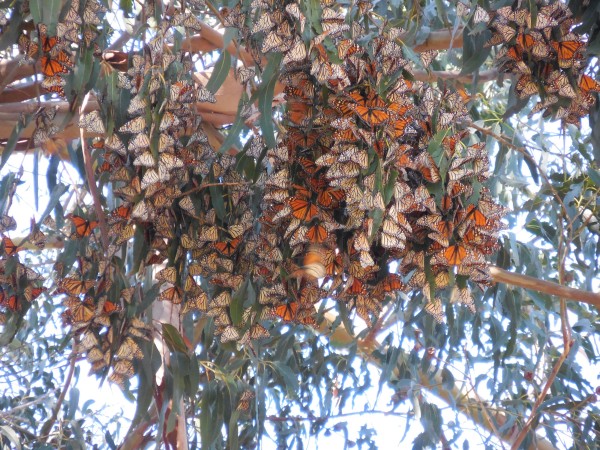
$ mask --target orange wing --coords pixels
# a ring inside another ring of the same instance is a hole
[[[235,252],[241,241],[240,237],[227,241],[220,241],[213,244],[216,249],[222,254],[226,256],[231,256]]]
[[[72,221],[75,226],[75,232],[77,238],[82,238],[90,235],[93,230],[98,226],[99,221],[90,221],[80,216],[75,215],[71,215],[66,218]]]
[[[122,306],[118,304],[110,301],[106,301],[103,306],[103,314],[109,315],[122,310]]]
[[[306,236],[310,243],[315,244],[322,243],[327,239],[328,233],[326,229],[323,225],[319,223],[315,223],[306,231]]]
[[[18,246],[8,237],[4,237],[3,239],[4,251],[7,256],[12,256],[23,249],[23,247]]]
[[[43,56],[41,59],[41,65],[43,74],[50,77],[54,76],[61,73],[67,73],[68,71],[59,61],[52,58],[48,56]]]
[[[467,255],[466,249],[460,245],[454,245],[449,247],[444,250],[444,256],[450,265],[456,266],[460,265]]]
[[[584,74],[581,78],[579,85],[580,89],[586,93],[590,91],[600,92],[600,83],[593,78],[589,76]]]
[[[307,222],[313,219],[318,213],[318,207],[306,199],[301,197],[292,197],[289,202],[292,209],[292,215],[299,219]]]
[[[322,206],[326,208],[334,208],[338,206],[341,201],[345,198],[345,192],[341,189],[337,189],[329,186],[318,192],[317,202]]]
[[[551,42],[552,47],[556,50],[558,57],[559,66],[562,68],[568,68],[572,66],[576,54],[584,45],[582,41],[570,40],[572,41],[557,42],[555,41]]]
[[[279,317],[284,321],[289,322],[295,320],[298,309],[298,305],[297,302],[292,302],[277,306],[274,310],[274,314]]]

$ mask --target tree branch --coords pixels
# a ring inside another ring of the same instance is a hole
[[[75,369],[77,357],[76,346],[74,346],[70,356],[70,361],[69,368],[65,382],[56,404],[53,409],[51,417],[44,423],[40,431],[39,435],[42,442],[47,442],[51,430],[58,417],[58,414],[63,403],[68,389],[69,389],[73,374]]]
[[[508,284],[539,292],[593,305],[600,309],[600,294],[572,288],[567,287],[559,284],[538,279],[530,276],[512,273],[495,266],[489,266],[489,270],[493,280],[496,282]]]

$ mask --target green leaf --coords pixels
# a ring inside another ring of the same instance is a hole
[[[269,61],[263,73],[263,81],[258,92],[258,108],[261,115],[259,122],[266,145],[270,148],[275,148],[276,144],[273,123],[273,114],[272,105],[275,86],[278,80],[279,68],[282,58],[282,54],[275,54],[270,56]]]
[[[32,115],[26,115],[24,123],[20,120],[16,123],[14,128],[8,141],[4,147],[2,151],[2,156],[0,162],[0,169],[2,169],[15,148],[19,138],[23,130],[28,126],[32,119]]]
[[[242,322],[242,318],[244,307],[244,303],[246,296],[249,283],[248,277],[233,294],[231,303],[230,308],[230,313],[232,321],[234,325],[238,325]]]
[[[297,376],[292,370],[292,369],[282,362],[274,361],[273,366],[281,377],[288,396],[295,398],[297,395],[299,387],[298,382]]]
[[[237,409],[232,412],[229,422],[228,435],[228,450],[237,450],[241,447],[239,446],[238,429],[238,422],[240,413]]]
[[[30,8],[33,19],[36,24],[43,23],[47,26],[48,31],[46,32],[51,36],[56,33],[56,26],[60,15],[61,5],[61,0],[30,0]]]
[[[218,153],[221,154],[230,149],[234,144],[238,138],[244,126],[244,119],[241,114],[242,110],[246,104],[247,98],[246,94],[244,93],[238,105],[238,109],[236,114],[236,118],[234,123],[229,129],[227,135],[225,139],[218,150]]]
[[[226,79],[229,73],[231,66],[231,57],[230,53],[225,49],[221,54],[214,67],[210,77],[205,87],[214,94],[215,94],[222,85]]]
[[[590,178],[594,183],[596,186],[600,187],[600,173],[598,170],[591,168],[588,169],[588,174]]]
[[[40,225],[44,219],[48,216],[58,203],[61,197],[68,189],[68,187],[60,183],[55,186],[50,195],[50,198],[46,207],[46,208],[40,217],[38,221],[38,225]]]
[[[187,355],[188,351],[187,347],[182,337],[178,331],[172,324],[162,323],[162,327],[163,337],[168,346],[171,351],[183,353],[183,354]]]
[[[126,16],[127,17],[131,17],[133,8],[133,0],[119,0],[119,8],[123,11]]]
[[[211,197],[212,204],[218,217],[223,220],[225,216],[225,206],[223,196],[223,190],[220,186],[216,186],[212,185],[214,186],[209,186],[209,190]]]
[[[463,66],[460,73],[461,75],[473,73],[479,69],[488,57],[491,51],[491,48],[484,48],[485,44],[490,38],[490,33],[487,29],[485,32],[474,35],[470,32],[473,30],[469,27],[465,27],[463,31]]]
[[[21,27],[23,20],[21,5],[22,7],[22,2],[18,1],[12,9],[10,19],[7,24],[3,28],[0,37],[0,50],[5,50],[8,46],[13,45],[17,42],[18,38],[21,33]],[[5,87],[5,83],[9,83],[11,79],[0,81],[0,87]]]
[[[218,395],[215,384],[210,383],[205,389],[202,395],[200,419],[200,431],[202,446],[202,448],[209,449],[216,439],[221,428],[221,424],[218,420],[219,418],[216,412],[218,408],[218,403],[222,402],[222,398]]]

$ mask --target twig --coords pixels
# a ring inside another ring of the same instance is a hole
[[[73,349],[69,358],[70,358],[69,370],[62,390],[59,396],[56,404],[53,409],[51,417],[45,422],[40,431],[39,436],[43,442],[47,442],[51,430],[58,417],[58,412],[59,412],[65,397],[68,389],[69,389],[73,374],[75,369],[77,358],[76,346],[73,346]]]
[[[570,342],[563,347],[563,351],[553,368],[544,386],[533,407],[529,418],[521,430],[519,434],[513,443],[511,450],[517,450],[529,431],[536,416],[536,414],[541,404],[545,398],[557,375],[560,368],[566,359],[570,351],[573,342]],[[561,299],[562,304],[566,302]]]
[[[108,233],[108,228],[95,180],[92,164],[91,156],[84,134],[83,128],[80,128],[80,138],[83,155],[85,172],[88,183],[88,187],[93,199],[95,209],[101,233],[102,244],[105,251],[107,251],[109,246]],[[80,115],[82,114],[86,107],[90,95],[88,91],[83,101],[80,111]]]
[[[31,407],[29,406],[35,405],[44,401],[49,397],[51,393],[47,392],[41,396],[35,398],[35,399],[25,403],[20,404],[14,407],[7,411],[0,412],[0,416],[4,419],[14,414],[14,412]]]
[[[217,186],[241,186],[251,184],[248,182],[219,182],[215,183],[208,183],[202,184],[182,193],[177,196],[179,198],[204,189],[207,188]]]

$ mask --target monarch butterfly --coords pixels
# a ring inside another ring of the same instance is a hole
[[[93,301],[90,297],[81,302],[76,298],[72,298],[73,301],[68,303],[69,307],[69,318],[75,323],[86,323],[92,320],[95,316],[95,306]]]
[[[155,276],[156,280],[174,283],[177,281],[177,275],[178,273],[176,268],[174,267],[167,267],[157,272]]]
[[[224,329],[220,332],[220,339],[221,343],[224,343],[234,341],[238,341],[241,337],[237,328],[232,325],[228,324],[230,325],[226,325]]]
[[[132,208],[130,204],[123,204],[115,208],[111,213],[111,222],[114,223],[125,220],[128,220],[130,217]]]
[[[58,94],[59,96],[64,97],[65,93],[63,86],[67,83],[62,77],[58,76],[54,76],[52,77],[47,77],[43,79],[41,85],[44,90],[49,92]]]
[[[567,76],[563,73],[557,71],[552,73],[546,82],[546,85],[548,92],[553,93],[558,92],[561,96],[569,98],[575,98],[577,95],[570,82]]]
[[[378,286],[384,293],[389,293],[405,289],[405,285],[403,284],[399,275],[390,273],[384,279],[379,282]]]
[[[436,50],[430,50],[420,53],[420,59],[423,66],[426,70],[437,56],[439,52]]]
[[[40,60],[42,71],[43,74],[49,77],[52,77],[58,74],[63,73],[68,73],[68,70],[59,60],[53,59],[49,56],[43,56]]]
[[[287,117],[293,124],[302,126],[307,125],[311,118],[314,112],[310,104],[299,101],[288,102]]]
[[[14,312],[21,310],[21,306],[16,295],[14,295],[14,294],[9,297],[7,297],[3,290],[0,294],[0,306],[3,306]]]
[[[350,92],[350,96],[355,102],[354,104],[350,103],[349,106],[366,124],[372,127],[379,125],[387,121],[390,117],[388,112],[384,109],[386,106],[384,101],[374,93],[370,93],[366,99],[359,91]]]
[[[558,21],[549,15],[541,12],[537,13],[535,28],[539,30],[543,30],[546,28],[554,27],[559,25]],[[528,17],[528,22],[532,21],[531,20],[531,16]]]
[[[453,245],[447,248],[443,252],[444,258],[447,260],[449,265],[456,266],[460,265],[467,255],[467,252],[464,246],[456,244],[458,245]]]
[[[95,281],[91,280],[81,280],[69,277],[65,277],[58,284],[58,293],[66,293],[72,296],[76,296],[87,293],[91,288],[95,286]]]
[[[3,245],[5,254],[8,256],[12,256],[16,254],[18,252],[24,249],[24,247],[17,246],[12,240],[11,238],[7,237],[3,237],[2,242],[3,240]]]
[[[592,91],[596,92],[600,92],[600,83],[590,76],[583,74],[580,80],[579,85],[580,89],[585,93]]]
[[[44,287],[40,287],[36,288],[30,285],[29,285],[24,289],[23,294],[27,301],[31,302],[32,301],[39,297],[41,294],[47,290],[48,289]]]
[[[99,111],[93,111],[82,116],[79,121],[79,126],[87,131],[104,135],[106,132],[105,126]]]
[[[183,300],[183,290],[177,286],[173,286],[164,290],[160,294],[159,299],[164,301],[168,301],[174,304],[180,304]]]
[[[145,130],[146,126],[146,120],[144,116],[139,116],[127,122],[119,128],[119,131],[123,133],[128,133],[135,134],[140,133]]]
[[[201,293],[188,299],[185,304],[181,311],[182,315],[194,310],[203,311],[201,312],[206,312],[208,308],[208,298],[205,292],[201,292]]]
[[[114,371],[113,375],[116,374],[120,375],[126,378],[131,378],[135,373],[132,361],[126,360],[118,360],[114,365]]]
[[[294,62],[301,61],[305,59],[307,55],[306,47],[302,39],[297,36],[293,43],[291,48],[285,52],[285,55],[282,64],[286,64],[290,62]]]
[[[523,74],[519,79],[516,85],[515,89],[521,99],[532,95],[538,92],[537,84],[533,81],[533,77],[528,74]]]
[[[572,67],[574,58],[576,57],[576,53],[585,45],[584,42],[576,40],[567,41],[559,42],[553,41],[550,43],[557,53],[559,66],[562,68],[568,68]]]
[[[73,60],[72,59],[68,53],[63,50],[60,50],[56,55],[56,61],[63,65],[66,69],[71,68],[74,66]]]
[[[309,201],[302,195],[298,195],[290,198],[289,203],[292,209],[292,215],[298,219],[303,221],[308,222],[314,218],[318,214],[319,210],[317,206]]]
[[[426,302],[424,309],[428,314],[432,315],[434,320],[439,324],[443,323],[444,316],[443,311],[442,303],[440,299],[436,299],[427,303]]]
[[[91,221],[84,218],[80,216],[71,214],[66,217],[75,225],[75,233],[77,238],[82,238],[90,235],[94,229],[98,226],[99,222],[97,221]]]
[[[318,168],[314,161],[308,158],[304,157],[300,157],[296,159],[297,162],[307,174],[312,175],[318,170]]]
[[[324,250],[320,246],[312,245],[305,254],[303,260],[303,264],[299,271],[299,275],[305,276],[309,279],[316,279],[323,278],[326,274],[326,269],[324,263]]]
[[[335,188],[335,187],[328,186],[318,191],[317,196],[317,203],[323,207],[332,209],[339,207],[340,202],[344,200],[345,196],[344,190]]]
[[[478,5],[475,10],[473,17],[473,22],[476,24],[481,23],[485,23],[489,22],[491,18],[487,11]]]
[[[488,225],[488,220],[487,216],[482,213],[480,209],[471,204],[467,207],[465,211],[464,218],[457,215],[458,224],[468,219],[474,221],[476,226],[480,228],[486,228]]]
[[[132,338],[128,336],[123,341],[119,347],[115,355],[122,360],[126,360],[130,361],[136,359],[143,359],[143,353],[141,349],[137,343]]]
[[[122,311],[122,306],[117,303],[109,301],[105,301],[103,304],[102,309],[102,314],[106,315],[110,315],[114,313]]]
[[[327,238],[328,234],[327,230],[321,223],[316,223],[309,227],[306,233],[307,240],[311,243],[316,244],[324,242]]]
[[[348,280],[347,284],[347,288],[346,292],[351,295],[362,295],[366,294],[366,290],[362,281],[357,278],[353,276],[352,276],[350,280]]]
[[[235,252],[241,241],[240,237],[227,241],[214,242],[213,245],[217,251],[225,256],[232,256]]]
[[[283,321],[290,322],[295,320],[297,315],[298,309],[298,303],[294,301],[287,303],[274,307],[273,314],[281,318]]]

